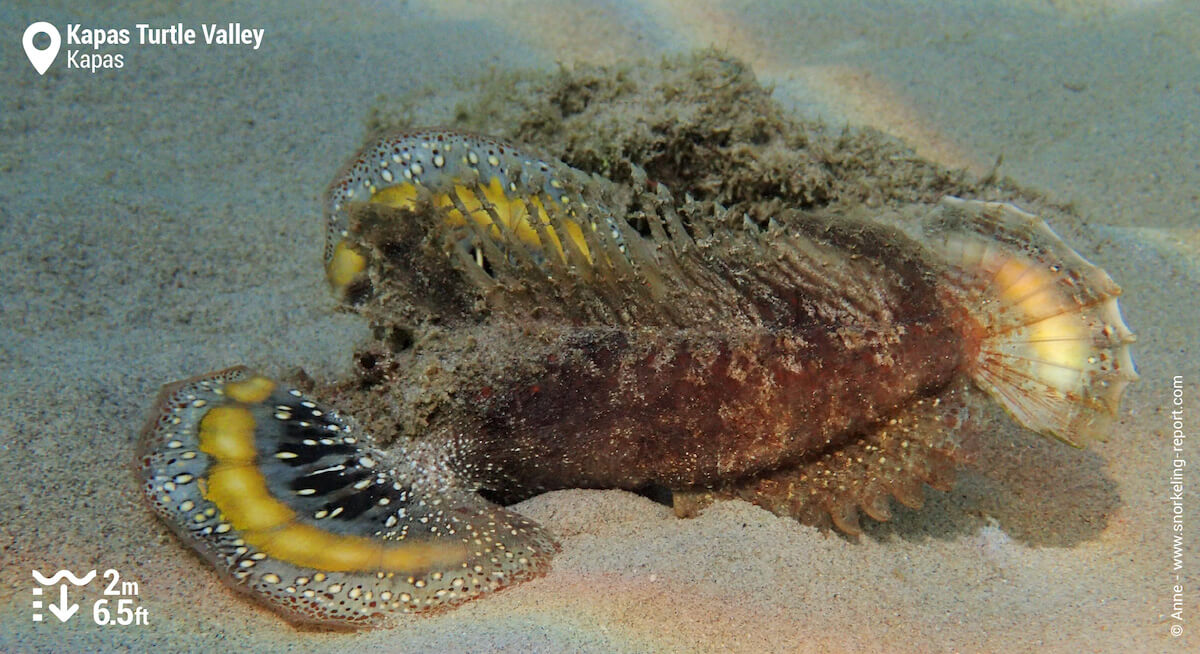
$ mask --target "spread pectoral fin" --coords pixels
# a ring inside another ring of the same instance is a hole
[[[488,502],[456,481],[449,462],[423,452],[397,457],[373,447],[370,439],[337,413],[244,368],[234,368],[166,386],[139,445],[138,469],[145,495],[158,515],[192,548],[213,564],[226,581],[292,620],[335,627],[380,623],[393,614],[421,611],[460,603],[544,572],[557,546],[537,524]]]

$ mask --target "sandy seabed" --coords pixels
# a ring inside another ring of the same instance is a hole
[[[170,5],[151,1],[111,10],[65,2],[1,7],[3,96],[0,117],[0,317],[0,549],[0,651],[342,651],[368,648],[403,651],[1185,651],[1197,648],[1200,590],[1193,562],[1198,484],[1185,476],[1185,558],[1178,583],[1171,568],[1171,398],[1179,375],[1187,430],[1200,423],[1200,312],[1193,296],[1200,280],[1200,17],[1190,2],[990,0],[955,7],[933,2],[551,2],[344,2],[334,12],[310,2],[266,10],[248,3]],[[299,631],[229,590],[142,506],[130,468],[135,436],[161,383],[242,362],[279,376],[300,367],[330,380],[345,372],[366,328],[353,316],[337,312],[321,275],[319,195],[345,157],[361,143],[368,111],[380,94],[422,99],[411,108],[417,122],[446,117],[488,71],[681,53],[715,44],[750,64],[783,105],[801,117],[875,127],[901,138],[927,159],[984,175],[1001,159],[1000,173],[1072,210],[1054,229],[1123,286],[1125,318],[1140,338],[1134,354],[1143,379],[1128,390],[1113,437],[1050,468],[1054,447],[1030,436],[994,443],[997,466],[983,460],[962,472],[955,489],[852,542],[738,502],[719,503],[689,521],[644,498],[618,491],[563,491],[540,496],[515,507],[558,534],[564,548],[547,576],[486,599],[391,630],[349,634]],[[236,21],[266,29],[262,47],[121,47],[125,68],[95,73],[66,69],[63,58],[40,78],[20,51],[20,34],[35,19],[100,27]],[[32,621],[31,569],[115,570],[138,583],[149,625],[95,627],[89,615],[99,584],[72,596],[84,609],[66,624]],[[1183,623],[1169,617],[1174,584],[1183,585]]]

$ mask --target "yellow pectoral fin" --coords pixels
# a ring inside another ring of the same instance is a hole
[[[255,421],[249,410],[240,407],[222,406],[211,409],[200,422],[199,435],[199,449],[224,463],[247,464],[254,462],[256,454],[254,442]]]
[[[245,534],[247,542],[259,548],[271,557],[299,566],[327,572],[369,571],[378,569],[381,558],[381,545],[367,538],[340,535],[309,525],[294,523],[274,530]]]
[[[250,465],[238,466],[227,464],[217,464],[209,474],[207,486],[207,498],[213,502],[234,528],[247,533],[275,528],[290,522],[295,516],[295,512],[271,495],[264,478],[258,468]]]
[[[375,204],[382,204],[386,206],[406,209],[410,209],[415,206],[418,193],[416,186],[412,184],[399,184],[394,186],[390,186],[379,190],[372,195],[369,201]]]
[[[346,241],[342,240],[335,247],[332,256],[326,265],[327,277],[331,285],[337,289],[342,289],[349,285],[366,268],[366,260],[364,256],[353,249]]]
[[[503,232],[494,224],[493,215],[522,243],[549,255],[549,248],[544,246],[529,211],[531,207],[544,228],[555,253],[562,259],[566,260],[564,249],[559,235],[553,226],[542,198],[538,193],[527,196],[510,197],[502,186],[499,178],[493,177],[488,185],[481,187],[484,199],[491,207],[491,212],[484,208],[474,189],[461,185],[455,185],[455,191],[474,222],[482,227],[492,227],[487,233],[497,242],[503,242]],[[590,262],[591,256],[580,226],[569,219],[566,223],[569,238]],[[466,224],[462,214],[454,206],[448,195],[436,196],[435,201],[439,207],[449,208],[447,223],[452,226],[460,226]]]
[[[257,404],[263,402],[274,391],[275,383],[267,378],[257,375],[242,381],[229,383],[225,387],[226,396],[238,402],[245,404]]]

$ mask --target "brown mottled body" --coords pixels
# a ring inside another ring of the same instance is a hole
[[[709,227],[700,242],[674,247],[655,264],[673,272],[657,291],[639,277],[596,280],[546,279],[543,272],[515,267],[502,273],[518,278],[498,289],[481,290],[463,282],[464,274],[430,241],[422,217],[371,209],[358,219],[381,257],[375,284],[382,289],[362,310],[395,320],[396,308],[423,321],[435,315],[455,345],[371,354],[370,361],[391,357],[393,371],[381,394],[423,389],[417,405],[429,407],[420,430],[436,437],[457,439],[477,483],[502,500],[517,500],[546,490],[567,487],[704,488],[785,466],[843,445],[916,398],[936,393],[962,370],[967,345],[938,295],[936,268],[907,236],[885,226],[788,213],[787,232]],[[381,398],[357,403],[355,414],[378,412]],[[700,232],[703,215],[696,214],[687,232]],[[428,376],[429,369],[454,369],[454,375]]]
[[[509,483],[503,489],[507,498],[517,489],[532,491],[576,486],[636,488],[655,484],[677,489],[724,481],[771,468],[846,441],[914,397],[937,389],[953,376],[959,362],[959,346],[940,315],[935,322],[909,322],[882,333],[824,326],[780,333],[733,333],[662,330],[629,331],[586,328],[561,333],[554,347],[555,359],[524,379],[511,379],[475,407],[469,419],[455,418],[468,432],[477,456],[500,467]],[[537,454],[537,465],[527,462],[530,452]]]

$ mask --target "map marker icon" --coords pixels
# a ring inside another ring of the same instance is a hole
[[[32,24],[25,30],[22,40],[24,50],[31,63],[39,75],[44,75],[54,61],[59,51],[61,43],[61,35],[55,26],[48,22],[40,21]],[[49,46],[44,49],[38,49],[34,44],[34,38],[39,34],[46,34],[50,40]]]

